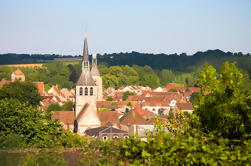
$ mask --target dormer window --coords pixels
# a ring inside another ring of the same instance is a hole
[[[83,93],[83,88],[81,86],[79,90],[79,95],[82,95]]]
[[[85,96],[89,95],[88,94],[88,88],[86,86],[85,91]]]
[[[90,96],[93,96],[93,87],[91,87],[90,90]]]

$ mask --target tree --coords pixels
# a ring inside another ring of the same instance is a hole
[[[46,110],[49,111],[61,111],[61,108],[59,104],[50,104],[47,108]]]
[[[46,147],[57,144],[57,138],[62,136],[61,125],[56,121],[51,120],[51,113],[38,110],[38,109],[33,107],[28,103],[20,101],[17,99],[9,99],[5,98],[0,100],[0,137],[4,137],[10,134],[16,134],[20,136],[25,140],[28,145],[42,147]]]
[[[113,101],[113,100],[112,96],[108,96],[106,100],[107,101]]]
[[[240,86],[242,83],[242,79],[243,75],[240,70],[236,67],[236,63],[231,63],[225,62],[221,68],[219,74],[216,74],[216,70],[210,65],[206,64],[200,72],[200,75],[198,81],[198,85],[201,87],[202,91],[199,95],[198,104],[194,105],[195,110],[195,114],[198,116],[201,127],[205,133],[211,132],[215,132],[219,133],[222,137],[230,139],[239,139],[243,138],[246,134],[250,134],[251,129],[250,120],[251,119],[250,106],[248,105],[248,101],[243,91],[241,91]]]
[[[42,98],[38,92],[36,85],[30,82],[25,81],[25,82],[16,81],[9,84],[3,85],[5,86],[1,89],[0,90],[0,99],[9,98],[7,99],[13,98],[17,99],[21,102],[23,103],[27,102],[34,107],[39,105]]]
[[[122,100],[125,101],[129,96],[133,96],[135,94],[132,92],[127,91],[123,93],[123,95]]]
[[[71,101],[69,101],[67,102],[61,106],[61,110],[66,111],[72,111],[73,109],[73,102]]]
[[[174,77],[175,77],[171,70],[163,69],[160,74],[160,79],[161,85],[165,85],[172,82],[173,80],[174,82]]]

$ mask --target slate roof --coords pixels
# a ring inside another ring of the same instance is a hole
[[[92,76],[100,76],[100,74],[98,70],[97,61],[96,54],[94,54],[92,60],[92,67],[91,72]]]
[[[129,134],[127,133],[129,132],[125,131],[111,127],[112,126],[102,126],[100,127],[88,129],[84,132],[86,135],[95,136],[97,136],[102,133],[122,133]]]
[[[87,71],[82,71],[82,72],[78,80],[77,85],[80,86],[94,86],[96,85],[94,80],[93,79],[89,70]]]

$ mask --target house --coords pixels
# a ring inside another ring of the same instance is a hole
[[[74,101],[74,93],[73,93],[69,90],[67,88],[63,88],[60,90],[62,94],[66,97],[67,101]]]
[[[11,76],[11,80],[12,82],[17,81],[15,80],[25,81],[25,76],[23,72],[19,69],[18,69],[12,73]]]
[[[60,90],[58,86],[59,85],[55,85],[54,87],[54,85],[48,90],[48,94],[56,97],[62,102],[65,103],[63,102],[67,102],[67,99]]]
[[[119,116],[123,115],[116,111],[97,111],[97,114],[99,119],[101,123],[100,126],[111,126],[115,128],[121,129],[121,126],[119,120]]]
[[[75,121],[74,111],[53,111],[52,120],[54,120],[58,119],[60,123],[61,124],[63,125],[63,129],[68,130],[66,129],[70,129],[72,132],[74,128],[74,119]]]
[[[154,125],[148,124],[150,125],[131,125],[128,130],[129,132],[129,136],[132,136],[136,135],[142,139],[140,140],[146,141],[147,139],[146,140],[147,136],[147,133],[153,131],[154,129]]]
[[[11,82],[5,78],[1,78],[3,79],[0,81],[0,88],[2,88],[5,84],[9,84]]]
[[[149,121],[145,120],[137,111],[133,110],[130,111],[122,116],[119,120],[121,125],[123,125],[127,127],[135,124],[138,125],[142,125],[149,124]]]
[[[157,88],[152,91],[155,92],[164,92],[166,90],[164,88],[160,87]]]
[[[127,131],[122,130],[115,128],[114,128],[111,126],[100,126],[102,127],[92,128],[88,129],[84,132],[86,136],[89,136],[99,138],[102,140],[113,140],[118,139],[129,138],[129,135]]]
[[[177,108],[175,109],[180,110],[184,112],[192,113],[193,111],[193,105],[190,103],[176,103]]]

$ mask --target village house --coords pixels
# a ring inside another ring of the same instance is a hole
[[[19,69],[18,69],[12,73],[11,76],[11,80],[12,82],[17,81],[15,80],[25,81],[25,76],[23,72]]]

